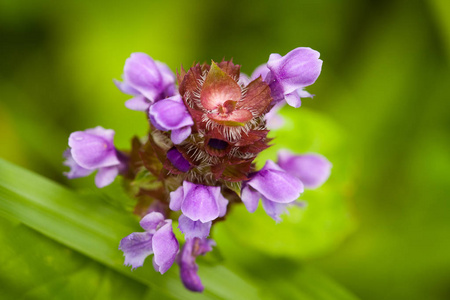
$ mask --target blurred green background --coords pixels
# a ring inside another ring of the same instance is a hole
[[[63,175],[62,156],[70,133],[99,125],[116,130],[116,146],[127,149],[132,135],[146,135],[146,117],[123,106],[127,96],[119,92],[112,83],[113,78],[120,79],[125,59],[133,52],[144,52],[176,69],[182,64],[188,67],[194,62],[233,58],[247,74],[267,60],[270,53],[284,54],[296,47],[305,46],[318,50],[324,62],[321,77],[308,91],[316,95],[313,100],[305,99],[301,109],[284,109],[285,127],[274,134],[276,146],[262,154],[261,159],[274,158],[277,148],[288,147],[298,152],[311,151],[322,153],[333,162],[331,179],[319,191],[304,193],[309,205],[306,210],[292,210],[282,223],[276,225],[260,210],[253,216],[240,208],[233,211],[228,220],[218,225],[214,233],[218,246],[213,254],[200,260],[201,276],[207,277],[205,298],[219,298],[324,299],[338,299],[337,294],[364,299],[450,299],[450,65],[450,4],[447,0],[411,1],[358,1],[354,0],[278,1],[100,1],[0,0],[0,157],[81,192],[86,205],[99,216],[103,211],[95,201],[118,208],[129,207],[131,200],[120,194],[120,182],[100,191],[95,191],[92,177],[69,182]],[[6,211],[6,191],[0,199],[1,242],[0,263],[0,299],[52,299],[169,298],[165,291],[172,289],[170,297],[187,297],[173,292],[180,287],[175,270],[167,277],[154,277],[161,290],[145,288],[146,282],[139,282],[140,271],[133,272],[135,278],[129,278],[116,261],[104,266],[94,249],[83,252],[62,236],[53,235],[44,213],[34,221]],[[2,168],[1,178],[11,177],[11,186],[20,184],[32,190],[34,179],[15,178],[13,169]],[[107,225],[120,237],[129,233],[128,229],[114,227],[120,220]],[[138,230],[135,219],[126,219],[130,227]],[[120,261],[122,255],[117,251],[110,255]],[[147,261],[148,274],[154,273]],[[99,200],[89,200],[94,193]],[[54,213],[63,212],[54,206]],[[102,226],[100,221],[91,226]]]

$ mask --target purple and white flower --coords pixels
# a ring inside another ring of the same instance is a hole
[[[108,129],[98,126],[98,127],[72,133],[69,138],[69,143],[70,149],[67,150],[64,155],[66,158],[65,164],[72,169],[65,175],[69,178],[74,178],[87,176],[96,170],[98,170],[95,180],[96,186],[100,188],[111,184],[119,173],[126,170],[126,159],[118,152],[114,146],[113,139],[115,134],[114,130]]]
[[[180,95],[176,95],[160,101],[150,106],[149,115],[151,123],[158,129],[164,131],[171,131],[171,139],[174,144],[179,144],[185,140],[191,133],[191,127],[194,123]]]
[[[323,156],[318,154],[312,154],[296,155],[286,150],[282,150],[278,152],[278,165],[288,173],[295,176],[301,180],[305,188],[314,189],[322,185],[328,178],[330,176],[332,164]]]
[[[163,218],[165,217],[159,212],[153,212],[148,214],[140,221],[140,225],[146,232],[135,232],[122,239],[118,248],[124,252],[125,260],[125,265],[131,265],[132,269],[143,266],[145,258],[154,253],[153,262],[155,270],[163,274],[171,267],[175,260],[179,249],[179,244],[172,230],[172,220]]]
[[[126,107],[132,110],[143,111],[147,111],[150,105],[160,100],[174,95],[177,93],[175,83],[175,77],[171,70],[163,63],[153,60],[151,57],[144,53],[133,53],[126,61],[124,68],[123,78],[123,82],[115,80],[114,81],[117,87],[124,93],[135,97],[129,100],[125,104]]]
[[[303,191],[303,184],[299,179],[285,171],[272,161],[268,160],[263,168],[252,176],[250,180],[244,182],[241,191],[241,198],[249,212],[254,212],[257,208],[260,198],[262,202],[263,207],[267,214],[276,221],[281,221],[280,215],[286,211],[287,206],[297,200]]]
[[[196,263],[196,257],[200,255],[204,255],[208,252],[212,251],[212,247],[215,246],[215,242],[210,239],[193,238],[191,239],[187,239],[183,247],[180,255],[177,260],[180,267],[180,276],[183,283],[186,288],[192,291],[198,292],[202,292],[204,289],[200,278],[197,273],[198,269],[198,265]]]

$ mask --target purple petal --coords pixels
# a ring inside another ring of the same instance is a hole
[[[301,180],[305,187],[312,189],[316,188],[323,184],[328,178],[330,174],[332,165],[326,158],[321,155],[317,154],[296,155],[284,150],[281,150],[278,155],[278,162],[281,168],[282,168],[287,172],[295,176]]]
[[[308,86],[314,83],[320,74],[322,65],[322,60],[319,59],[320,53],[310,48],[305,48],[301,47],[293,50],[281,58],[279,55],[271,55],[267,64],[267,66],[278,83],[279,82],[282,86],[285,94],[289,94],[300,88]]]
[[[71,179],[88,176],[89,175],[95,170],[91,169],[86,169],[78,165],[73,158],[72,158],[70,149],[67,149],[63,154],[66,159],[67,160],[62,163],[65,165],[71,168],[69,172],[64,172],[64,175]]]
[[[258,192],[246,184],[244,183],[241,190],[241,199],[248,211],[251,213],[255,212],[258,206],[259,200],[262,196]]]
[[[183,186],[180,186],[179,188],[172,192],[170,192],[170,201],[169,208],[174,211],[179,211],[181,208],[182,203],[184,199],[184,191]]]
[[[195,261],[198,255],[203,255],[212,250],[212,246],[215,245],[214,240],[209,240],[203,239],[196,238],[192,239],[187,239],[184,245],[178,262],[180,266],[180,276],[183,283],[186,288],[192,291],[197,292],[201,292],[204,288],[201,282],[200,278],[197,273],[198,269],[198,266]]]
[[[264,197],[262,199],[262,204],[265,211],[270,217],[274,219],[277,223],[281,221],[280,215],[286,212],[287,212],[287,206],[290,204],[286,203],[278,203],[270,200]]]
[[[148,110],[150,105],[151,105],[151,102],[146,99],[143,95],[139,95],[125,102],[125,106],[129,109],[137,111],[146,111]]]
[[[183,172],[187,172],[191,169],[191,165],[188,160],[186,160],[183,156],[178,150],[177,148],[173,147],[167,153],[167,157],[174,167]]]
[[[114,134],[114,130],[106,130],[98,127],[84,132],[78,131],[71,134],[69,138],[69,145],[71,148],[71,154],[76,163],[82,167],[88,169],[93,169],[121,164],[117,157],[116,151],[113,144],[112,138]]]
[[[198,221],[199,220],[204,223],[211,221],[215,219],[219,216],[220,212],[218,203],[218,199],[220,192],[220,187],[198,185],[184,180],[183,184],[184,196],[184,200],[181,206],[181,212],[189,218],[194,221]]]
[[[172,220],[166,220],[166,224],[156,231],[153,237],[152,241],[152,245],[154,253],[154,262],[158,267],[156,270],[163,274],[171,267],[175,260],[177,254],[179,250],[179,245],[177,240],[172,230]]]
[[[301,100],[299,95],[296,90],[294,92],[285,95],[285,99],[287,103],[288,104],[293,107],[296,108],[300,107],[301,105]]]
[[[131,265],[133,269],[142,266],[147,256],[153,254],[152,245],[152,234],[147,232],[137,232],[129,235],[121,240],[119,247],[119,250],[122,250],[124,252],[125,260],[125,265]]]
[[[159,224],[160,225],[165,220],[163,215],[161,213],[157,212],[151,212],[142,218],[140,222],[140,226],[145,230],[149,232],[155,232]]]
[[[203,292],[204,288],[201,282],[201,280],[197,273],[198,269],[198,265],[195,262],[195,258],[192,252],[196,239],[190,239],[186,241],[183,247],[179,264],[180,266],[180,276],[183,283],[186,288],[192,291],[197,292]]]
[[[160,74],[162,78],[162,85],[167,89],[168,86],[170,85],[175,86],[175,78],[174,74],[166,64],[159,61],[155,61],[157,67]]]
[[[138,91],[148,99],[154,102],[155,98],[164,90],[163,81],[160,72],[154,60],[145,53],[133,53],[126,61],[124,69],[124,79],[126,83]]]
[[[112,183],[119,172],[118,166],[114,166],[110,167],[107,167],[99,168],[95,178],[95,183],[98,188],[102,188]]]
[[[164,99],[157,102],[150,107],[149,113],[150,119],[153,125],[158,129],[163,131],[167,131],[171,130],[178,129],[188,126],[192,126],[194,124],[192,119],[180,95],[176,95],[169,98]]]
[[[188,138],[192,131],[191,128],[191,126],[187,126],[179,129],[176,129],[171,132],[171,139],[173,143],[177,145],[178,144],[182,143],[184,140]]]
[[[186,239],[191,239],[197,237],[203,239],[209,236],[210,231],[212,223],[213,222],[209,222],[203,223],[199,221],[193,221],[184,215],[182,214],[179,218],[179,229],[180,229],[182,233],[184,233]]]
[[[219,213],[219,217],[222,217],[226,215],[227,210],[227,206],[229,202],[221,193],[219,193],[218,198]]]
[[[273,161],[268,160],[265,166],[250,179],[247,184],[256,190],[265,197],[273,201],[280,203],[288,203],[297,199],[303,191],[303,186],[301,181],[294,176],[289,174],[276,165]]]
[[[254,71],[251,76],[250,81],[252,81],[256,79],[261,76],[261,77],[263,81],[265,80],[267,75],[270,71],[267,67],[267,64],[263,64],[259,66],[254,70]]]
[[[139,91],[138,91],[129,85],[124,82],[121,82],[115,79],[113,81],[116,86],[121,92],[126,94],[135,96],[140,95]]]

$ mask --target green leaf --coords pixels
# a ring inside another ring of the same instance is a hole
[[[144,267],[132,272],[128,267],[124,267],[122,253],[117,249],[118,243],[122,237],[134,231],[139,231],[138,220],[127,212],[118,209],[102,199],[106,196],[82,196],[46,179],[15,166],[0,159],[0,214],[8,219],[0,219],[0,241],[3,246],[0,250],[0,278],[3,284],[0,289],[0,295],[7,299],[141,299],[239,299],[280,299],[275,295],[306,294],[305,299],[354,299],[351,295],[320,277],[315,275],[310,276],[304,269],[294,269],[292,274],[283,274],[281,270],[278,282],[262,283],[261,278],[252,275],[252,266],[264,267],[265,257],[255,255],[253,259],[260,259],[249,265],[241,262],[245,256],[233,256],[234,250],[226,254],[227,259],[218,264],[199,257],[200,275],[206,288],[203,294],[190,293],[180,283],[176,265],[163,276],[154,271],[149,260]],[[287,289],[285,282],[279,281],[288,275],[295,285]],[[313,291],[308,286],[317,284],[326,288]],[[224,240],[224,249],[228,249],[230,245]],[[218,253],[217,248],[211,255],[209,259]],[[220,250],[222,241],[217,240]]]

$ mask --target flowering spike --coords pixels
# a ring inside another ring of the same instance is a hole
[[[121,240],[119,249],[124,252],[125,264],[134,268],[142,266],[146,257],[154,253],[153,264],[156,271],[164,274],[176,260],[180,267],[180,276],[185,287],[192,291],[201,292],[204,288],[197,271],[196,257],[211,251],[215,241],[207,239],[215,223],[225,220],[231,206],[243,203],[249,212],[255,212],[261,199],[263,210],[278,223],[289,206],[304,207],[303,202],[295,202],[305,188],[317,188],[329,177],[331,165],[324,157],[312,154],[298,156],[285,151],[279,153],[278,164],[268,160],[262,169],[258,170],[254,162],[259,153],[270,146],[269,128],[281,125],[276,112],[286,103],[299,108],[303,97],[313,97],[303,89],[313,83],[320,74],[322,64],[318,52],[308,48],[297,48],[285,55],[271,54],[268,63],[258,67],[250,77],[240,72],[240,65],[234,64],[232,60],[199,64],[195,62],[187,71],[181,66],[175,76],[167,66],[143,53],[132,53],[125,63],[123,81],[113,81],[122,92],[134,96],[124,104],[130,109],[144,111],[150,123],[149,134],[143,138],[133,137],[131,151],[121,153],[113,145],[114,131],[99,127],[72,134],[69,139],[70,148],[63,154],[67,161],[63,163],[71,168],[66,174],[69,178],[84,177],[98,169],[95,181],[98,188],[111,183],[117,175],[123,175],[126,191],[138,200],[133,213],[142,217],[140,225],[146,232],[135,232]],[[172,230],[172,220],[177,220],[180,231],[184,234],[185,244],[177,257],[179,244]]]

